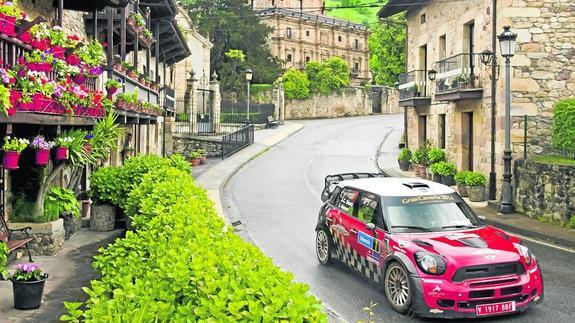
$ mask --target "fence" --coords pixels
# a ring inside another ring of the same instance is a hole
[[[249,124],[234,132],[227,134],[223,136],[222,147],[222,159],[223,159],[248,146],[254,142],[254,124]]]
[[[222,123],[232,122],[238,119],[248,120],[247,109],[247,103],[242,101],[238,102],[228,101],[230,100],[223,100],[221,108],[221,117],[220,119]],[[260,104],[254,103],[250,103],[249,120],[255,124],[265,124],[269,115],[275,118],[274,114],[275,110],[275,105],[271,103]]]

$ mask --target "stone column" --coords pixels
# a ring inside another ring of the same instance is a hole
[[[164,123],[163,125],[165,133],[165,143],[164,141],[165,152],[166,156],[169,156],[173,154],[174,142],[173,136],[175,133],[175,118],[170,116],[168,118],[168,116],[164,118]]]
[[[210,83],[211,99],[212,110],[213,118],[213,128],[216,133],[220,133],[220,125],[221,125],[220,121],[221,103],[220,84],[218,80],[218,75],[214,72],[212,75]]]

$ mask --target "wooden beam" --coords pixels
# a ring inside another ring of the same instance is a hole
[[[114,44],[113,29],[113,8],[107,8],[107,41],[108,45],[107,48],[107,62],[108,78],[112,78],[113,62],[113,48]]]
[[[4,114],[0,115],[0,124],[32,124],[52,126],[62,125],[73,126],[91,126],[95,124],[95,119],[91,118],[77,117],[62,115],[54,115],[34,113],[17,112],[17,113],[10,117],[6,117]]]
[[[120,54],[123,62],[126,58],[126,21],[127,15],[126,8],[121,8],[121,12],[120,27]]]

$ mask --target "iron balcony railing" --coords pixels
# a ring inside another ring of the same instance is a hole
[[[232,133],[223,136],[222,149],[222,159],[223,159],[246,147],[250,145],[254,142],[254,124],[249,124]]]
[[[446,58],[436,62],[435,67],[437,72],[436,79],[436,92],[437,94],[469,89],[476,89],[481,88],[480,80],[479,76],[480,72],[479,58],[479,54],[462,53],[451,57]]]
[[[171,88],[167,87],[165,87],[161,90],[162,94],[163,107],[169,112],[175,113],[175,90]]]
[[[399,84],[398,88],[400,97],[400,100],[404,100],[414,98],[425,97],[429,96],[429,93],[427,79],[427,70],[413,70],[406,73],[399,75]]]

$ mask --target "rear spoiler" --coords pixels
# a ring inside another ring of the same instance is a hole
[[[382,173],[342,173],[344,174],[329,175],[325,177],[324,185],[324,189],[321,195],[321,199],[323,202],[327,201],[330,197],[333,191],[336,184],[342,181],[358,179],[369,178],[382,177],[386,177],[386,175]]]

